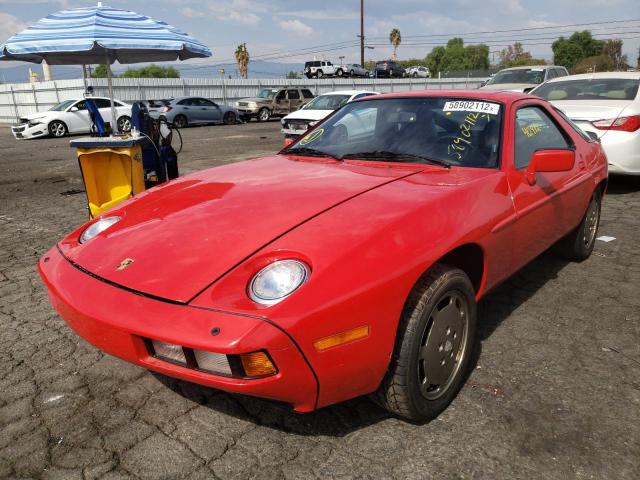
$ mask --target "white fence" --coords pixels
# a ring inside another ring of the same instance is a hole
[[[309,87],[316,95],[342,89],[370,89],[383,93],[427,89],[458,89],[477,88],[484,79],[480,78],[442,79],[342,79],[333,78],[292,80],[222,79],[149,79],[117,78],[113,80],[115,97],[124,101],[129,101],[168,98],[182,96],[201,96],[213,99],[222,103],[228,103],[241,98],[254,96],[259,88],[289,85]],[[80,98],[84,92],[83,79],[74,79],[34,83],[0,84],[0,123],[13,123],[22,116],[51,108],[62,100]],[[108,96],[106,79],[90,79],[89,83],[94,89],[94,94],[100,96]]]

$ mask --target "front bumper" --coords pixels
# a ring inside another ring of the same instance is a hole
[[[60,315],[78,335],[105,352],[127,361],[169,376],[230,392],[260,397],[288,403],[298,412],[309,412],[317,407],[318,385],[315,375],[294,340],[285,332],[263,318],[188,306],[150,298],[123,289],[87,274],[71,263],[54,247],[42,257],[39,263],[39,272],[48,290],[50,301]],[[252,379],[229,377],[209,373],[154,358],[147,348],[145,339],[153,339],[181,345],[185,347],[230,355],[266,350],[279,371],[275,375]],[[214,337],[211,332],[215,326],[220,330]]]
[[[36,138],[48,135],[48,130],[47,125],[42,123],[31,126],[27,123],[12,126],[11,129],[13,134],[16,139],[27,139]]]
[[[262,106],[251,107],[247,106],[237,106],[236,108],[240,115],[245,116],[253,116],[257,115],[259,111]]]

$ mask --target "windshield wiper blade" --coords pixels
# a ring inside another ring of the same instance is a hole
[[[438,165],[447,168],[451,168],[451,164],[441,160],[426,156],[417,154],[396,152],[380,150],[375,151],[351,153],[341,156],[340,159],[356,159],[360,158],[365,159],[398,160],[405,159],[413,159],[422,160],[432,164]]]
[[[339,161],[343,159],[341,157],[337,157],[327,152],[315,149],[308,147],[297,147],[299,148],[283,150],[279,153],[286,154],[307,156],[326,157],[334,159]]]

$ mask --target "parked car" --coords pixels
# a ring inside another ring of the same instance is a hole
[[[55,137],[63,137],[69,134],[90,133],[91,123],[90,116],[85,104],[85,98],[64,100],[49,110],[22,116],[18,124],[11,127],[15,139],[28,139],[41,137],[49,135]],[[117,122],[117,130],[122,131],[128,131],[131,126],[131,106],[119,100],[114,100]],[[112,124],[111,99],[102,97],[87,97],[94,101],[104,121]]]
[[[174,99],[172,97],[167,99],[149,100],[144,100],[140,102],[146,106],[148,112],[150,113],[155,112],[159,112]]]
[[[289,87],[283,88],[267,88],[261,89],[255,97],[241,99],[236,102],[236,107],[245,122],[255,117],[258,121],[267,121],[272,117],[281,117],[299,109],[314,97],[313,93],[307,88]]]
[[[337,66],[333,65],[331,61],[309,61],[305,62],[304,73],[307,78],[320,78],[326,76],[343,76],[345,71],[343,66]]]
[[[370,74],[368,70],[358,64],[348,64],[343,66],[345,74],[349,75],[351,77],[368,77]]]
[[[535,89],[531,93],[547,100],[561,110],[577,125],[588,134],[599,137],[607,156],[609,164],[609,172],[615,174],[640,175],[640,72],[607,72],[574,75],[552,80]]]
[[[428,78],[431,76],[430,71],[427,67],[423,66],[414,66],[406,70],[406,76],[416,78],[420,77],[421,78]]]
[[[331,113],[349,102],[372,95],[377,95],[377,92],[357,90],[346,90],[342,91],[336,91],[317,96],[299,110],[289,114],[281,119],[282,127],[282,131],[287,139],[291,139],[295,138],[307,132],[308,128],[312,127]]]
[[[479,88],[486,90],[495,90],[519,92],[527,93],[540,84],[544,82],[555,78],[567,76],[568,72],[566,68],[559,66],[521,66],[499,70],[488,82]]]
[[[397,77],[405,77],[405,72],[404,68],[394,61],[388,60],[377,62],[375,68],[375,76],[379,78],[382,77],[386,77],[390,78]]]
[[[41,258],[38,266],[54,307],[78,334],[107,353],[161,374],[220,389],[284,402],[302,413],[369,393],[391,412],[414,422],[434,418],[453,400],[465,380],[475,342],[476,304],[486,293],[555,243],[569,259],[584,260],[592,253],[598,228],[600,208],[607,181],[607,163],[600,142],[588,140],[546,101],[523,94],[441,90],[378,95],[349,103],[279,154],[197,172],[140,195],[74,230]]]
[[[150,112],[151,116],[168,122],[179,128],[184,128],[189,126],[207,124],[225,124],[229,125],[237,123],[240,117],[239,112],[233,107],[224,105],[220,105],[210,99],[199,97],[179,97],[169,101],[159,110]]]

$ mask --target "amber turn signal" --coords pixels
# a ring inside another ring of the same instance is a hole
[[[262,351],[261,351],[240,355],[241,362],[247,377],[258,377],[270,375],[277,373],[277,369],[266,353]]]
[[[334,347],[367,337],[369,334],[369,325],[364,325],[353,329],[322,338],[314,342],[314,347],[319,351],[323,351],[328,349]]]

